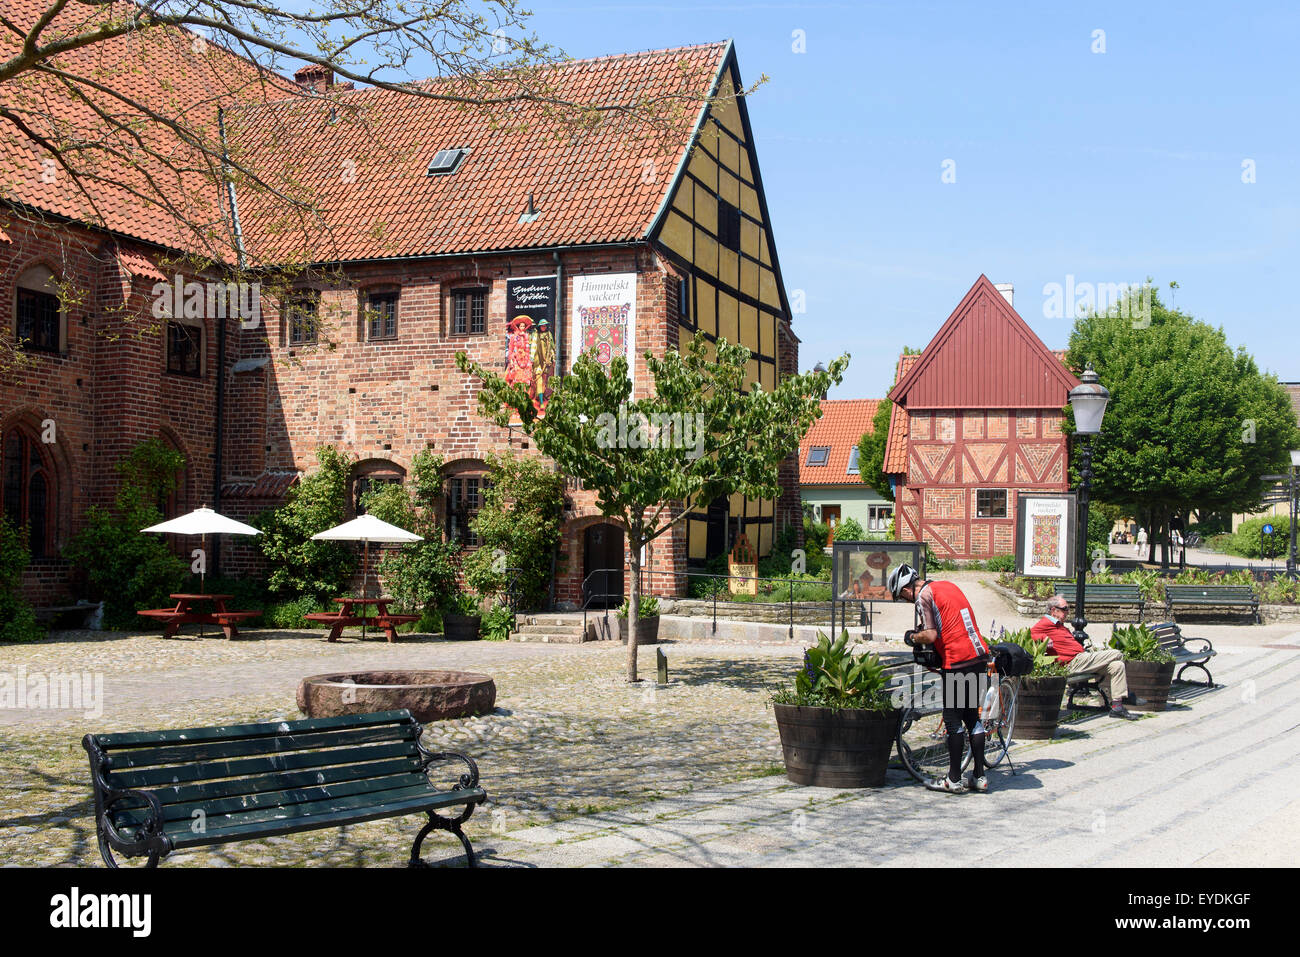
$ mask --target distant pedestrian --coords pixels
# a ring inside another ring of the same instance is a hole
[[[1146,529],[1144,527],[1139,528],[1136,541],[1135,554],[1141,557],[1146,550],[1148,539]]]

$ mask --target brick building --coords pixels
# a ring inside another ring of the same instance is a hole
[[[1079,382],[1064,365],[1062,353],[1050,351],[1013,309],[1011,289],[999,289],[982,275],[919,355],[901,355],[889,397],[894,403],[883,469],[895,487],[897,539],[928,542],[940,558],[968,559],[1013,553],[1018,491],[1066,491],[1069,487],[1067,440],[1061,429],[1068,393]]]
[[[110,502],[117,481],[111,465],[139,441],[158,435],[185,455],[184,476],[167,510],[175,515],[205,503],[240,519],[277,504],[325,443],[355,456],[352,502],[371,481],[403,480],[416,452],[430,447],[445,459],[445,526],[466,544],[490,452],[536,453],[519,431],[495,427],[478,416],[474,384],[453,365],[458,350],[490,368],[507,368],[506,296],[509,279],[554,277],[559,371],[572,364],[587,289],[609,278],[627,295],[615,350],[664,352],[694,333],[741,342],[752,349],[751,379],[768,387],[795,370],[798,357],[746,107],[734,48],[726,43],[569,62],[552,69],[555,88],[576,101],[674,94],[685,77],[696,77],[699,107],[681,112],[678,128],[638,139],[614,127],[567,133],[527,115],[499,125],[485,113],[378,89],[340,93],[384,126],[384,139],[404,149],[379,155],[356,141],[357,127],[334,122],[331,103],[307,99],[225,102],[234,146],[274,164],[292,152],[295,176],[314,187],[320,234],[299,246],[275,230],[280,210],[234,191],[244,245],[270,263],[308,259],[334,278],[301,283],[276,301],[263,296],[256,326],[229,315],[157,315],[158,290],[176,281],[175,256],[186,249],[174,226],[117,195],[93,226],[73,193],[40,187],[41,151],[22,140],[0,139],[0,166],[21,188],[6,199],[42,215],[0,218],[0,328],[23,340],[31,362],[0,397],[3,508],[15,520],[32,524],[34,557],[23,590],[38,603],[69,596],[79,587],[59,553],[91,504]],[[681,591],[688,562],[716,553],[728,521],[741,524],[764,553],[782,524],[800,520],[796,458],[785,464],[780,501],[718,500],[652,546],[645,585],[663,595]],[[622,530],[601,519],[590,492],[570,487],[557,565],[556,599],[575,602],[590,570],[626,562]],[[140,96],[167,82],[178,96],[207,64],[178,54],[130,76]],[[222,571],[256,573],[256,552],[228,542]],[[210,180],[194,191],[216,222],[231,223],[221,193]],[[330,91],[330,76],[305,68],[297,82]],[[636,395],[649,387],[643,358],[633,366]],[[194,103],[216,109],[200,88]]]

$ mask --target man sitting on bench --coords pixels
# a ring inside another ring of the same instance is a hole
[[[1138,718],[1124,707],[1124,700],[1128,692],[1123,654],[1117,650],[1086,651],[1075,638],[1071,629],[1065,625],[1069,604],[1060,594],[1048,598],[1046,614],[1031,627],[1031,637],[1037,641],[1048,641],[1048,653],[1054,653],[1061,664],[1065,665],[1070,674],[1107,674],[1111,703],[1110,714],[1114,717],[1130,720]]]

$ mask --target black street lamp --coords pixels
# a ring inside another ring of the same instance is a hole
[[[1076,590],[1074,637],[1082,646],[1087,639],[1084,600],[1085,577],[1088,568],[1087,537],[1090,481],[1092,476],[1091,463],[1091,438],[1099,432],[1110,393],[1100,383],[1097,375],[1089,362],[1080,380],[1080,384],[1070,391],[1068,397],[1074,413],[1076,435],[1082,439],[1080,453],[1077,537]]]
[[[1289,484],[1290,541],[1287,562],[1287,576],[1294,581],[1297,577],[1297,519],[1300,512],[1300,450],[1290,450],[1290,457],[1292,465]]]

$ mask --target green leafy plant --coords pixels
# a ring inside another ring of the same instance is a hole
[[[861,541],[866,539],[865,531],[861,525],[856,519],[849,517],[840,521],[835,530],[836,539],[842,541]]]
[[[882,711],[895,710],[886,689],[887,681],[880,659],[875,653],[852,654],[849,645],[849,636],[847,630],[833,643],[825,633],[819,633],[817,646],[805,650],[803,667],[795,677],[794,687],[778,690],[771,695],[774,703],[800,706]]]
[[[179,589],[187,574],[187,565],[170,550],[168,537],[139,531],[164,520],[160,505],[175,488],[177,474],[184,464],[184,456],[156,438],[141,443],[114,467],[122,478],[111,509],[92,505],[86,512],[83,528],[64,548],[63,556],[86,573],[93,597],[104,599],[104,621],[108,628],[128,629],[140,625],[136,610],[175,605],[168,596]]]
[[[503,641],[508,639],[510,635],[515,629],[515,615],[506,604],[495,604],[482,615],[480,626],[480,635],[483,640],[496,641]]]
[[[325,599],[343,594],[357,566],[359,550],[350,543],[312,540],[312,536],[345,521],[351,459],[331,446],[319,447],[316,454],[319,469],[301,479],[289,492],[284,504],[257,517],[252,523],[264,533],[256,539],[268,563],[267,583],[272,593],[284,600],[295,600],[303,596]]]
[[[658,617],[660,613],[659,599],[652,595],[643,595],[639,597],[638,618],[642,619],[654,617]],[[616,613],[618,618],[626,619],[628,615],[630,606],[626,598]]]
[[[1010,631],[1004,631],[999,634],[998,641],[1016,644],[1025,650],[1033,657],[1033,667],[1026,677],[1033,678],[1060,677],[1068,674],[1066,667],[1059,662],[1054,654],[1047,653],[1047,641],[1038,641],[1032,638],[1029,628]]]
[[[1127,626],[1115,628],[1108,643],[1110,648],[1121,651],[1125,660],[1164,663],[1173,662],[1173,657],[1161,649],[1156,635],[1143,624],[1135,624]]]
[[[441,458],[427,448],[414,455],[408,484],[384,483],[368,489],[361,499],[366,512],[381,520],[421,535],[423,540],[389,550],[378,566],[386,590],[404,613],[425,615],[442,606],[455,591],[460,559],[458,545],[446,540],[437,518],[437,507],[442,491]]]
[[[471,592],[461,592],[450,596],[442,610],[444,614],[451,614],[465,616],[481,616],[483,599],[478,595]]]
[[[33,642],[46,638],[46,631],[37,624],[33,608],[19,593],[23,571],[30,562],[29,537],[26,527],[15,527],[4,514],[0,512],[0,642]]]
[[[263,608],[262,620],[266,626],[277,629],[296,629],[326,626],[322,624],[305,620],[304,616],[311,613],[330,611],[324,602],[312,596],[305,596],[295,599],[269,603]]]
[[[551,576],[551,566],[560,537],[564,499],[562,477],[539,458],[495,453],[488,457],[489,474],[479,511],[470,526],[480,541],[480,547],[465,558],[465,580],[474,589],[485,596],[503,596],[510,587],[517,605],[536,608],[545,601]]]

